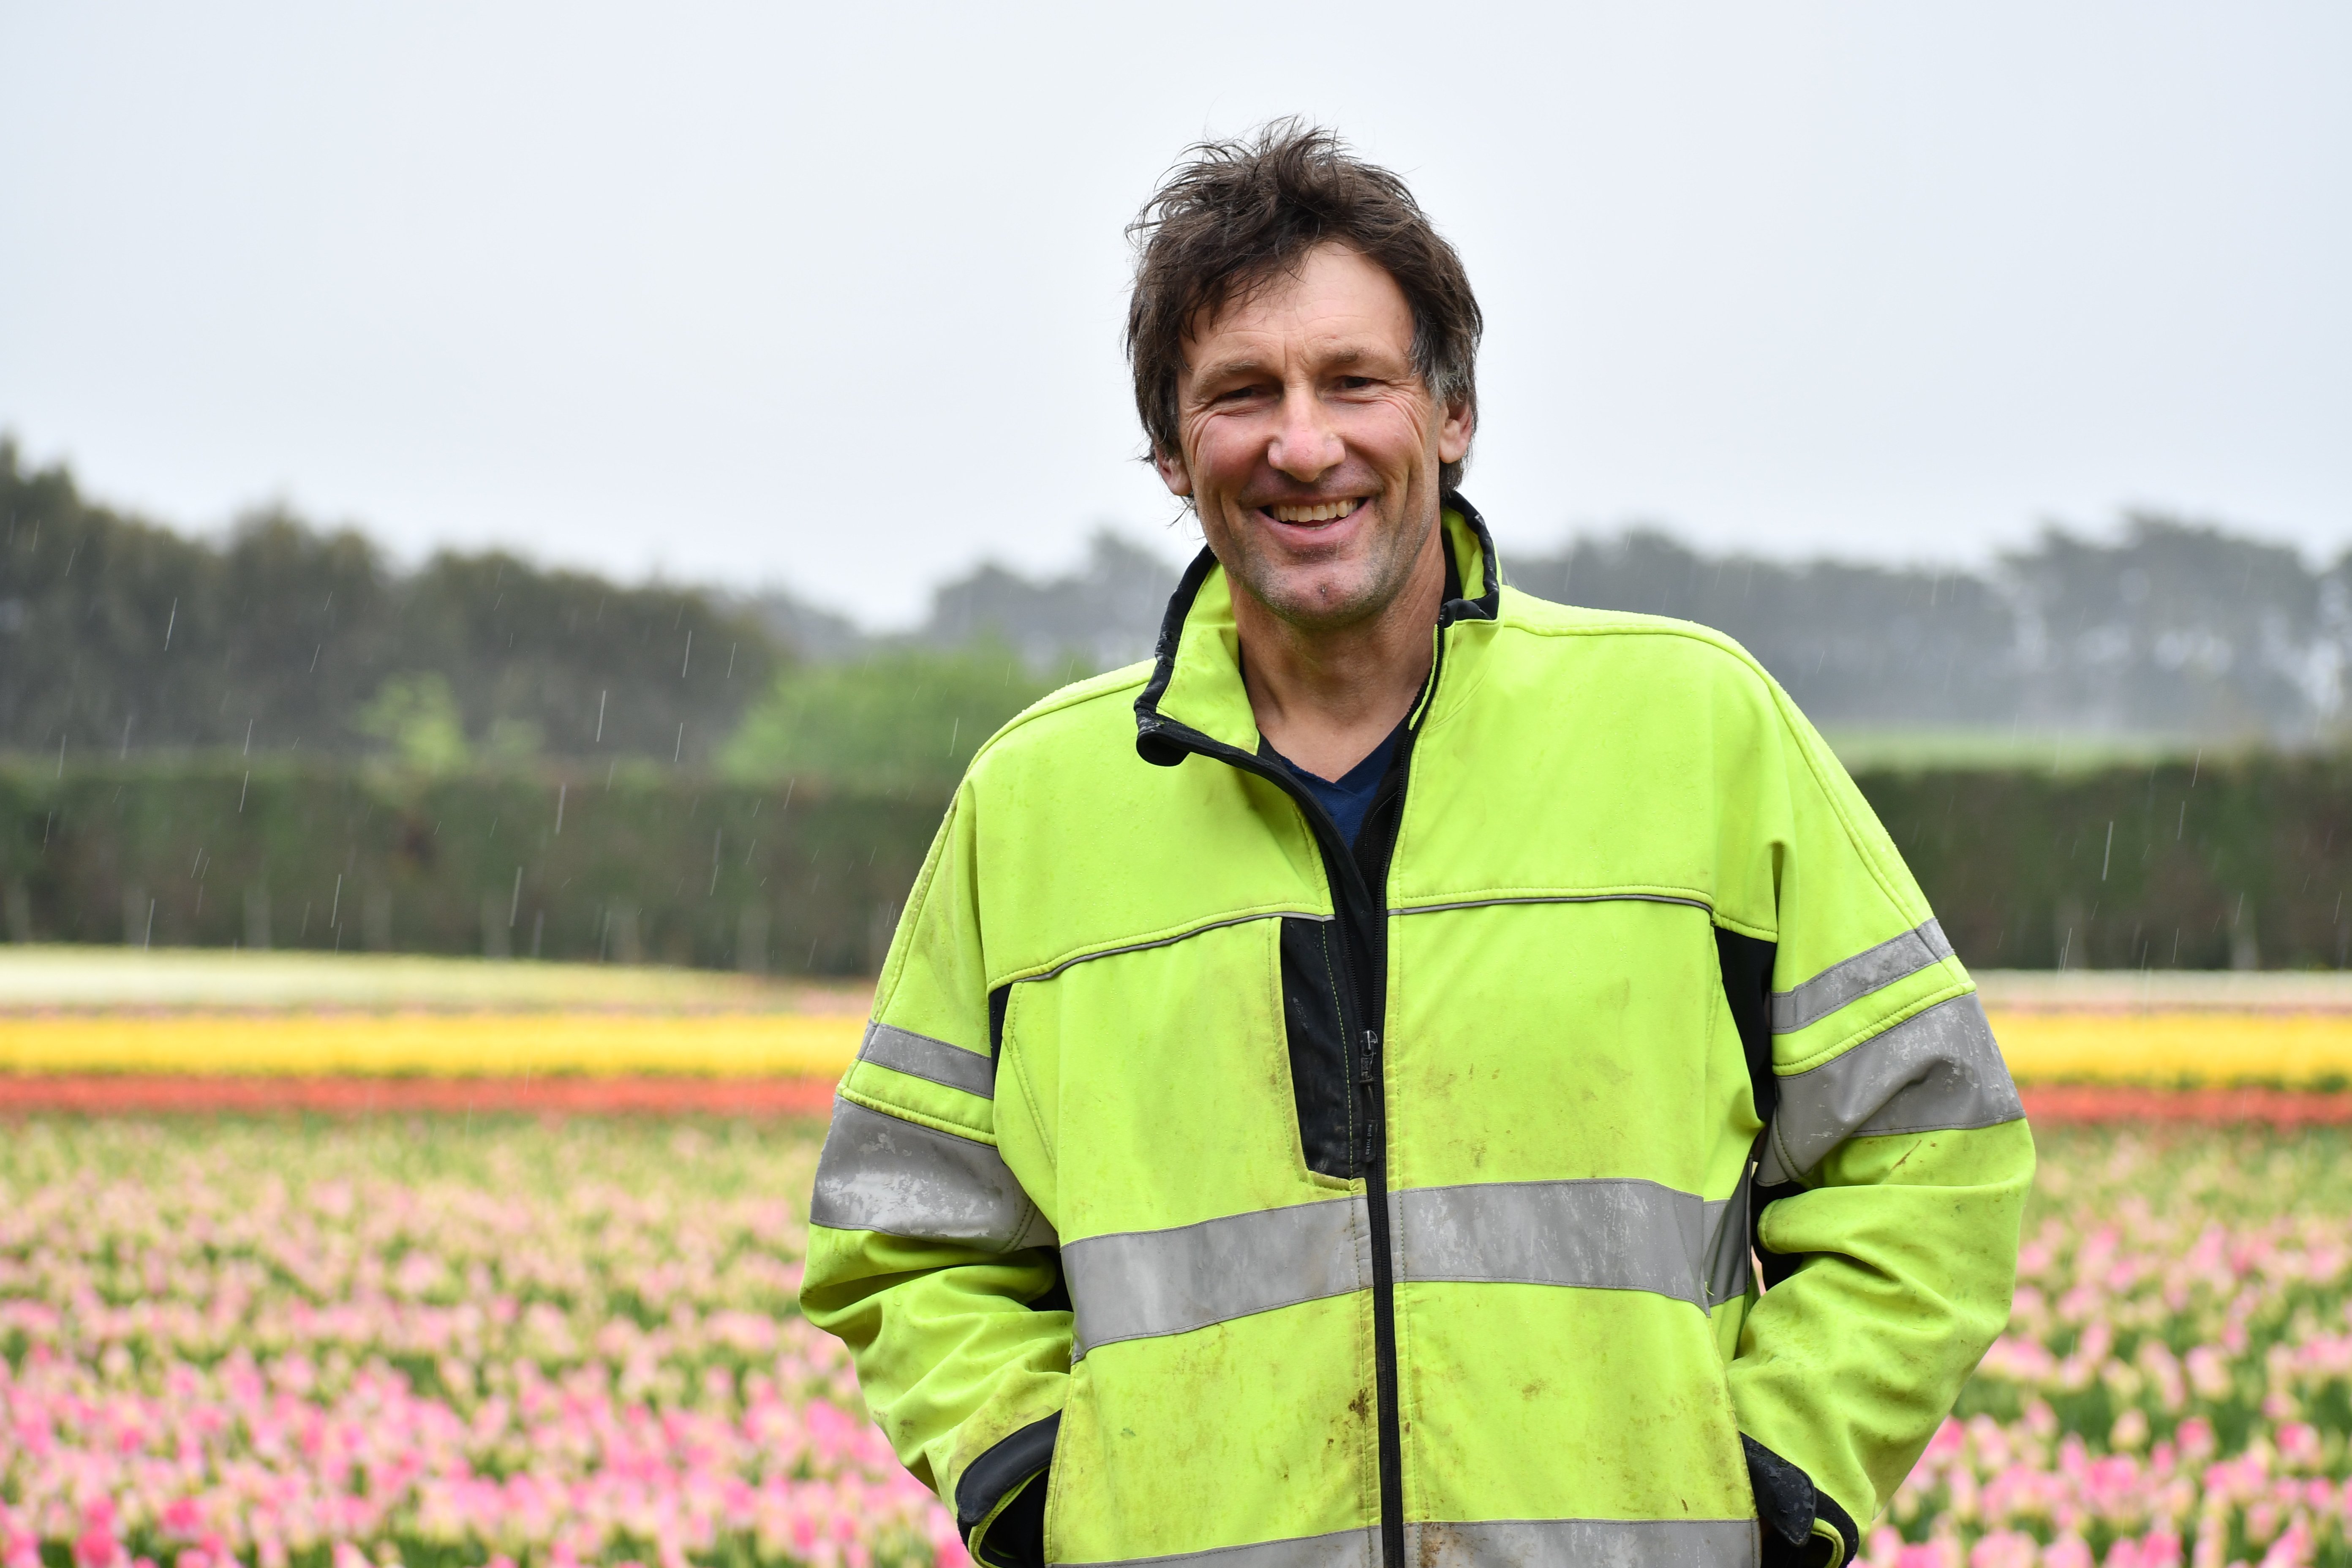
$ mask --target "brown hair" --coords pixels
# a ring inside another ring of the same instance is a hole
[[[1333,132],[1286,119],[1263,126],[1251,139],[1202,142],[1164,179],[1127,232],[1139,251],[1125,335],[1139,412],[1155,453],[1180,452],[1177,392],[1185,334],[1198,321],[1246,296],[1322,243],[1344,244],[1382,267],[1396,280],[1412,310],[1414,368],[1440,406],[1461,398],[1475,410],[1475,362],[1484,321],[1458,254],[1437,232],[1400,177],[1354,157]],[[1444,464],[1440,482],[1450,492],[1460,481],[1464,462]]]

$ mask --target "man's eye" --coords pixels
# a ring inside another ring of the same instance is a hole
[[[1364,376],[1344,376],[1337,379],[1337,388],[1345,391],[1364,390],[1376,384],[1374,378]]]

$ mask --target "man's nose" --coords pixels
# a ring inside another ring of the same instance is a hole
[[[1280,405],[1278,425],[1269,445],[1266,460],[1275,468],[1295,479],[1310,483],[1339,464],[1344,457],[1344,444],[1326,415],[1319,399],[1307,393],[1287,389]]]

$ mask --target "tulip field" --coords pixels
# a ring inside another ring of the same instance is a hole
[[[0,1568],[961,1568],[950,1518],[866,1423],[845,1355],[794,1309],[826,1079],[856,1047],[863,996],[646,972],[332,967],[280,958],[151,963],[78,954],[0,972]],[[2352,1006],[2315,980],[2269,1014],[2123,1001],[2072,1007],[2038,980],[1992,1015],[2024,1087],[2042,1155],[2011,1323],[1864,1543],[1873,1568],[2352,1568]]]
[[[2347,1564],[2352,1489],[2352,1140],[2334,1129],[2291,1133],[2045,1129],[2037,1133],[2042,1162],[2028,1218],[2012,1321],[1866,1543],[1866,1557],[1880,1568],[2153,1568]]]
[[[0,1149],[0,1557],[8,1568],[186,1568],[540,1563],[961,1563],[950,1520],[865,1423],[845,1358],[793,1315],[814,1125],[643,1120],[147,1121],[74,1118],[18,1122]],[[2014,1321],[1866,1547],[1880,1568],[2345,1564],[2352,1400],[2352,1144],[2345,1134],[2047,1130]]]
[[[77,1119],[18,1123],[0,1147],[0,1560],[8,1568],[191,1568],[608,1563],[877,1564],[963,1563],[951,1521],[865,1419],[845,1356],[794,1314],[817,1128],[625,1121],[152,1122]]]

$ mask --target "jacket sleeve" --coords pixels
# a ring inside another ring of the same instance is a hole
[[[963,1535],[982,1563],[1017,1562],[1028,1553],[989,1550],[988,1531],[1003,1515],[1009,1538],[1039,1500],[1067,1384],[1072,1339],[1052,1225],[998,1152],[990,1007],[976,911],[971,800],[961,794],[935,840],[887,959],[860,1054],[840,1084],[814,1186],[802,1309],[812,1323],[845,1342],[870,1411],[905,1465],[954,1509]]]
[[[1891,1498],[2009,1315],[2022,1211],[2035,1157],[2021,1103],[1970,981],[1876,817],[1820,737],[1775,688],[1776,718],[1751,851],[1772,903],[1769,1059],[1753,1199],[1759,1258],[1769,1286],[1748,1310],[1727,1380],[1759,1481],[1776,1477],[1818,1503],[1807,1558],[1838,1563],[1859,1548],[1858,1531]],[[1802,1473],[1791,1480],[1771,1468],[1775,1458]]]

